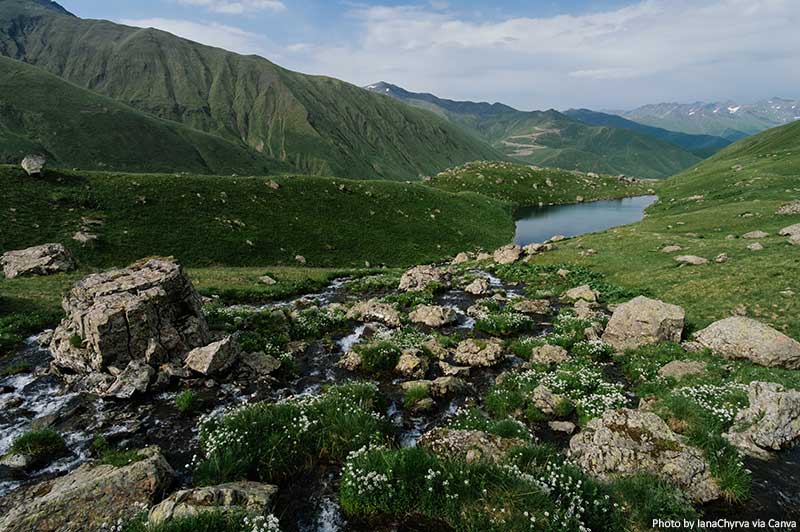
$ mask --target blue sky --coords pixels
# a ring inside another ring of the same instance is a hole
[[[796,0],[572,0],[561,1],[487,0],[396,0],[392,1],[318,0],[63,0],[59,3],[76,15],[162,29],[190,39],[242,53],[254,53],[294,70],[337,77],[360,85],[383,80],[417,91],[433,92],[443,97],[504,102],[523,109],[584,107],[599,108],[627,108],[664,101],[733,100],[749,102],[774,96],[797,98],[800,79],[800,3]]]

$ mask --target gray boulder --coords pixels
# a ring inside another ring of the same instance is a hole
[[[278,488],[273,485],[247,481],[241,481],[225,484],[178,491],[150,510],[148,520],[150,526],[157,526],[179,518],[195,517],[203,513],[215,512],[219,513],[246,512],[257,515],[264,515],[269,513],[270,507]]]
[[[758,321],[743,316],[734,316],[716,322],[695,334],[693,343],[703,348],[707,348],[728,359],[745,359],[764,366],[800,369],[800,343],[780,332]]]
[[[116,379],[103,394],[121,399],[127,399],[138,393],[142,393],[146,392],[151,380],[155,373],[154,369],[141,360],[132,360],[124,370],[117,375]]]
[[[381,302],[375,298],[371,300],[358,302],[349,309],[346,316],[348,319],[357,320],[365,322],[380,322],[393,327],[400,327],[400,315],[393,305]]]
[[[6,278],[11,279],[21,276],[46,275],[72,271],[76,266],[73,256],[61,243],[49,243],[20,250],[9,251],[0,256],[0,265]]]
[[[429,265],[425,265],[415,267],[405,272],[402,276],[399,285],[399,290],[406,291],[425,291],[431,284],[443,282],[444,277],[441,271],[434,267]]]
[[[453,323],[456,319],[456,313],[452,308],[435,305],[420,305],[409,314],[409,319],[414,322],[426,325],[430,327],[441,327]]]
[[[186,355],[185,362],[186,367],[194,371],[206,376],[222,372],[229,368],[239,357],[240,351],[238,344],[233,337],[227,336],[221,340],[202,347],[195,348]]]
[[[487,340],[480,340],[468,339],[460,342],[456,348],[453,358],[457,363],[473,367],[487,367],[492,366],[499,362],[503,357],[503,348],[501,340],[493,339]]]
[[[730,430],[725,436],[732,444],[748,455],[765,460],[772,457],[771,451],[779,451],[792,445],[800,440],[800,391],[786,390],[779,383],[751,382],[748,389],[749,407],[739,412]]]
[[[602,336],[602,340],[619,351],[636,348],[646,345],[666,341],[679,342],[683,332],[685,313],[681,307],[648,298],[643,296],[639,296],[628,302],[618,306],[615,310]]]
[[[788,226],[780,230],[778,234],[781,236],[787,236],[791,237],[800,235],[800,223]]]
[[[494,261],[499,264],[510,264],[516,262],[522,256],[522,249],[520,246],[511,244],[500,248],[495,251],[493,255]]]
[[[476,279],[466,286],[464,289],[467,293],[478,296],[488,294],[490,290],[490,284],[485,278],[481,277]]]
[[[37,155],[28,155],[21,161],[21,166],[26,173],[30,176],[41,176],[44,172],[47,160],[45,156],[36,154]]]

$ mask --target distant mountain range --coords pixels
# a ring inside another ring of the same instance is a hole
[[[364,87],[369,90],[433,112],[470,131],[512,159],[539,165],[612,174],[625,174],[649,178],[666,177],[689,167],[729,143],[723,139],[674,134],[646,127],[612,116],[605,121],[598,118],[601,113],[595,113],[590,120],[589,111],[571,116],[554,110],[524,112],[503,104],[447,100],[428,93],[415,93],[385,82],[380,82]]]
[[[679,132],[720,136],[734,141],[768,129],[793,122],[800,119],[800,100],[792,100],[780,98],[773,98],[752,104],[737,103],[732,101],[711,103],[699,102],[691,104],[666,103],[646,105],[630,111],[613,111],[609,112],[642,124]]]

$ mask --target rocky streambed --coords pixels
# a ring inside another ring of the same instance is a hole
[[[684,342],[684,312],[678,307],[643,297],[634,298],[581,269],[536,267],[525,258],[548,250],[554,243],[521,248],[511,245],[488,256],[460,255],[450,264],[417,267],[405,273],[336,280],[320,293],[256,307],[200,299],[177,264],[156,259],[83,279],[65,298],[66,317],[57,329],[31,338],[8,365],[24,362],[31,370],[0,380],[0,509],[12,517],[0,518],[0,530],[92,530],[121,520],[167,520],[209,509],[241,509],[266,515],[262,530],[271,530],[273,515],[282,530],[406,530],[464,526],[448,516],[416,507],[388,511],[377,502],[367,512],[349,499],[354,478],[383,479],[394,472],[359,469],[371,453],[399,453],[418,446],[441,461],[455,460],[469,468],[498,467],[550,495],[555,511],[541,510],[539,523],[599,529],[590,507],[607,503],[548,483],[547,476],[505,463],[513,448],[547,445],[587,477],[608,485],[620,528],[631,528],[630,494],[614,486],[615,479],[643,473],[684,494],[683,504],[708,517],[781,519],[789,526],[800,514],[800,392],[796,391],[800,344],[746,317],[724,320]],[[252,469],[238,473],[218,469],[227,448],[263,455],[267,439],[289,456],[305,445],[317,445],[299,460],[259,456]],[[14,443],[32,431],[51,431],[64,438],[65,447],[49,456],[27,456]],[[236,433],[240,417],[261,428],[261,434]],[[336,412],[350,416],[375,430],[347,427]],[[287,413],[290,422],[277,428],[262,419]],[[120,490],[98,508],[92,493]],[[336,386],[352,381],[369,383],[365,389],[341,390]],[[445,483],[434,488],[448,502],[453,496]],[[478,505],[500,527],[515,527]],[[713,420],[706,437],[698,434],[697,425]],[[371,501],[372,492],[359,492],[359,501]],[[389,478],[380,492],[393,494]]]

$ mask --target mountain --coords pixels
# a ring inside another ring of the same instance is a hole
[[[45,153],[50,163],[57,166],[147,172],[170,172],[176,170],[209,174],[263,174],[293,170],[289,165],[255,152],[238,143],[199,131],[178,123],[152,117],[120,103],[78,87],[33,66],[0,56],[0,162],[17,163],[28,153]]]
[[[705,134],[719,136],[735,141],[750,135],[800,119],[800,100],[773,98],[752,104],[737,103],[732,101],[711,103],[697,102],[690,104],[666,103],[646,105],[630,111],[620,111],[614,113],[639,123],[675,131],[693,134]]]
[[[700,157],[680,147],[638,132],[615,127],[591,126],[553,110],[524,112],[500,103],[495,104],[447,100],[428,93],[414,93],[388,83],[381,82],[364,87],[371,91],[431,111],[472,132],[508,157],[531,164],[609,174],[626,174],[646,178],[663,178],[678,172],[700,161]]]
[[[604,113],[585,109],[571,109],[563,113],[566,115],[590,125],[597,126],[604,126],[635,131],[680,147],[702,158],[707,158],[732,143],[730,140],[720,137],[708,135],[695,135],[671,131],[665,129],[649,126],[632,121],[617,115]]]
[[[162,31],[129,27],[105,21],[79,19],[54,3],[41,0],[0,0],[0,54],[40,67],[80,87],[107,96],[155,117],[175,121],[240,144],[250,150],[290,164],[302,172],[362,178],[413,178],[476,159],[497,159],[503,156],[483,142],[445,120],[423,111],[377,96],[352,85],[334,79],[291,72],[257,56],[244,56],[192,42]]]

